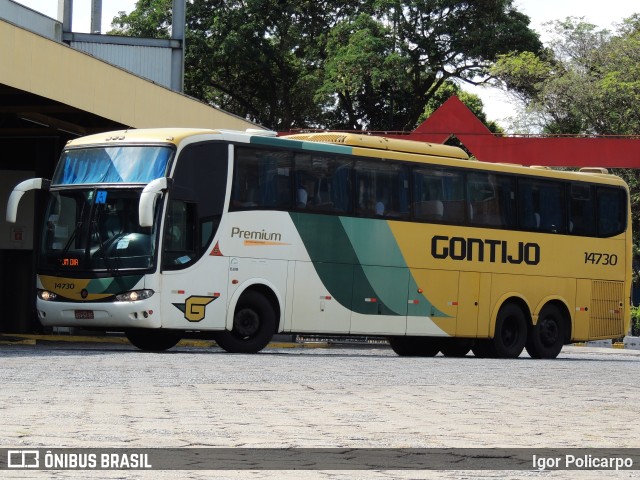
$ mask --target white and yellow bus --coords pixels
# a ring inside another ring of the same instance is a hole
[[[228,352],[258,352],[279,332],[387,336],[396,354],[419,356],[474,354],[483,357],[517,358],[525,348],[532,358],[555,358],[566,343],[622,337],[630,322],[631,243],[629,193],[624,181],[601,170],[572,172],[470,161],[462,150],[453,147],[364,135],[326,133],[278,137],[272,133],[179,129],[117,131],[69,141],[52,180],[32,179],[17,185],[10,198],[6,220],[15,222],[20,198],[26,190],[45,189],[49,197],[38,248],[37,313],[43,326],[68,326],[125,332],[132,344],[144,350],[166,350],[186,336],[212,337]]]

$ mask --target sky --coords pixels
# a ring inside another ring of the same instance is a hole
[[[636,0],[609,0],[605,1],[565,0],[514,0],[514,5],[517,9],[530,17],[531,21],[530,27],[540,33],[544,43],[545,38],[543,24],[550,21],[564,19],[569,16],[584,17],[585,21],[592,23],[602,28],[613,28],[614,24],[619,22],[635,13],[640,13],[640,2]],[[489,120],[495,120],[506,129],[511,116],[515,115],[515,108],[503,92],[494,88],[479,87],[475,88],[464,86],[465,89],[480,96],[484,104],[484,109]],[[103,33],[109,30],[111,21],[121,10],[128,13],[134,9],[137,0],[102,0],[102,27]],[[73,30],[77,32],[88,32],[90,25],[90,14],[91,0],[74,0]],[[58,0],[13,0],[53,18],[57,18]]]

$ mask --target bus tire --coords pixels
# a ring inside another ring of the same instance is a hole
[[[463,339],[447,339],[442,345],[440,349],[441,353],[446,357],[460,358],[464,357],[471,351],[472,345],[470,341]]]
[[[214,337],[218,345],[229,353],[256,353],[266,347],[271,340],[276,329],[276,316],[272,305],[263,294],[250,290],[242,294],[237,304],[234,315],[232,331],[217,332]]]
[[[564,317],[558,307],[551,304],[547,304],[541,309],[536,325],[531,327],[525,347],[531,358],[538,359],[552,359],[556,358],[562,349],[564,342]]]
[[[395,353],[400,356],[429,357],[433,357],[437,355],[440,350],[440,343],[435,339],[428,337],[396,336],[392,337],[388,337],[389,344]]]
[[[500,308],[497,318],[493,341],[492,342],[498,358],[518,358],[524,349],[527,338],[527,321],[521,308],[514,303],[507,303]]]
[[[126,337],[132,345],[144,351],[158,352],[167,350],[173,347],[181,340],[181,336],[179,332],[171,330],[155,329],[130,329],[125,332]]]
[[[481,340],[476,340],[474,344],[471,349],[475,357],[480,358],[497,358],[497,353],[494,345],[492,341],[493,340],[483,339]]]

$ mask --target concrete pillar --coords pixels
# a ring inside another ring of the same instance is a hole
[[[73,0],[58,0],[58,21],[62,22],[63,26],[63,33],[68,33],[72,32]]]
[[[91,9],[91,22],[90,33],[95,34],[101,34],[102,5],[102,0],[92,0]]]
[[[172,50],[171,67],[171,87],[174,91],[183,92],[184,88],[183,80],[184,76],[184,62],[186,10],[186,0],[173,0],[172,31],[172,39],[180,41],[180,48],[175,48]]]

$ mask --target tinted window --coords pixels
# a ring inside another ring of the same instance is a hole
[[[515,180],[507,176],[486,172],[475,172],[467,174],[467,188],[468,194],[470,223],[474,225],[512,227],[516,226]]]
[[[355,165],[356,205],[356,214],[360,216],[372,216],[398,218],[407,217],[409,212],[409,201],[408,174],[406,168],[399,164],[374,161],[358,161]]]
[[[594,189],[591,185],[583,184],[570,184],[570,191],[569,214],[569,233],[577,235],[583,235],[587,236],[594,235],[596,225],[595,221],[594,198]]]
[[[520,227],[524,229],[553,233],[562,233],[566,231],[564,217],[565,204],[563,190],[563,183],[550,181],[521,178],[518,181],[518,211]]]
[[[290,172],[291,174],[293,153],[288,151],[274,151],[262,149],[239,147],[236,152],[234,177],[232,191],[232,199],[230,208],[234,210],[262,208],[290,209],[292,200]]]
[[[626,193],[623,189],[607,187],[597,187],[597,213],[598,235],[604,237],[620,234],[624,231],[626,224]]]
[[[335,155],[317,153],[305,154],[296,154],[296,202],[298,208],[310,211],[323,212],[348,213],[352,212],[352,193],[351,180],[352,162],[346,158]]]
[[[432,221],[443,221],[449,223],[461,224],[465,222],[467,205],[465,199],[464,175],[462,171],[441,169],[428,167],[419,167],[414,170],[414,212],[417,219]]]
[[[174,180],[169,196],[164,234],[163,267],[168,268],[178,268],[191,263],[201,256],[208,248],[218,228],[223,210],[226,191],[228,164],[228,145],[215,143],[201,143],[187,146],[179,156],[174,174]]]

